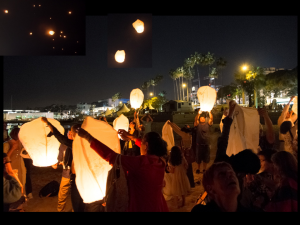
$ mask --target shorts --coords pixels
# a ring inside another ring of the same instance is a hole
[[[205,163],[209,163],[210,159],[210,146],[208,145],[200,145],[202,144],[198,145],[197,143],[196,150],[196,156],[195,160],[197,164],[199,164],[203,161]]]

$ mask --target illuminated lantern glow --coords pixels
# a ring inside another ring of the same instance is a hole
[[[35,7],[35,5],[32,6]]]
[[[85,204],[100,200],[105,196],[106,188],[106,184],[108,171],[112,168],[109,163],[100,157],[94,150],[90,148],[90,143],[86,140],[76,135],[72,145],[74,168],[76,172],[76,178],[75,180],[77,188]],[[89,116],[86,118],[81,126],[84,129],[89,133],[95,138],[100,141],[111,149],[117,153],[120,153],[120,143],[117,132],[113,129],[110,125],[103,121],[97,120]]]
[[[55,32],[53,31],[49,31],[50,36],[51,35],[54,35]]]
[[[41,7],[41,5],[38,6]]]
[[[30,35],[32,35],[32,32],[30,32]]]
[[[63,31],[59,32],[62,33],[63,33]]]
[[[66,38],[66,36],[63,37]]]
[[[64,50],[63,47],[62,50]]]
[[[42,122],[41,118],[36,118],[38,119],[33,120],[22,125],[19,132],[19,138],[22,144],[32,159],[33,161],[33,165],[39,167],[45,167],[53,165],[57,162],[57,157],[59,152],[60,142],[56,139],[54,135],[47,137],[47,136],[51,131],[49,127],[43,122]],[[59,121],[55,120],[56,119],[46,118],[61,134],[64,134],[64,129],[61,125]]]
[[[292,111],[296,114],[298,115],[298,111],[297,106],[298,102],[297,104],[298,100],[298,98],[296,95],[293,101]]]
[[[130,103],[132,108],[136,109],[140,108],[140,107],[142,104],[144,99],[144,95],[142,91],[138,88],[134,89],[133,89],[130,94]]]
[[[173,131],[172,127],[169,125],[168,124],[168,120],[164,125],[162,129],[162,139],[167,142],[167,150],[170,151],[173,146],[175,146]]]
[[[122,129],[128,132],[129,125],[129,121],[127,117],[122,114],[120,116],[116,118],[113,122],[113,127],[117,132],[120,129]],[[120,135],[119,136],[118,134],[119,138],[121,138]]]
[[[51,17],[50,18],[51,20]]]
[[[55,47],[52,48],[55,49]]]
[[[61,38],[61,35],[60,36]]]
[[[70,11],[67,13],[71,14],[71,11]]]
[[[202,111],[211,111],[213,107],[216,100],[216,91],[215,89],[208,86],[203,86],[199,88],[197,92],[197,96],[200,103],[200,107]]]
[[[4,10],[5,13],[8,13],[8,10]]]
[[[144,30],[144,25],[143,21],[142,21],[138,19],[132,24],[135,29],[137,32],[138,33],[142,33]]]
[[[120,63],[124,62],[125,58],[125,51],[123,50],[118,50],[115,55],[115,60]]]
[[[53,40],[54,42],[54,39]]]

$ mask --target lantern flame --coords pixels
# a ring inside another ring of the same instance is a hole
[[[118,50],[115,55],[115,60],[120,63],[124,62],[125,58],[125,51],[123,50]]]
[[[138,19],[132,24],[135,29],[137,32],[138,33],[142,33],[144,30],[144,25],[143,21],[142,21]]]

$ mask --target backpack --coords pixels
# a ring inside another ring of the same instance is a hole
[[[127,179],[121,163],[121,155],[118,154],[114,164],[112,168],[108,173],[106,189],[106,195],[104,199],[105,203],[105,208],[106,212],[124,212],[127,210],[128,206],[129,199],[128,190]]]
[[[59,190],[59,186],[60,186],[58,182],[54,180],[52,181],[47,184],[40,190],[39,195],[40,199],[42,197],[52,197],[58,195]]]

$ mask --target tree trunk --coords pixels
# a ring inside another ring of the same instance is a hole
[[[173,80],[174,92],[174,101],[176,97],[175,90],[175,80]]]
[[[182,86],[181,84],[182,91],[182,95],[183,99],[182,99],[184,102],[184,95],[183,82],[183,75],[182,78]]]
[[[176,97],[177,95],[177,99],[175,100],[179,100],[178,97],[179,96],[178,93],[178,85],[176,81],[178,80],[176,78],[175,81],[177,93]]]

